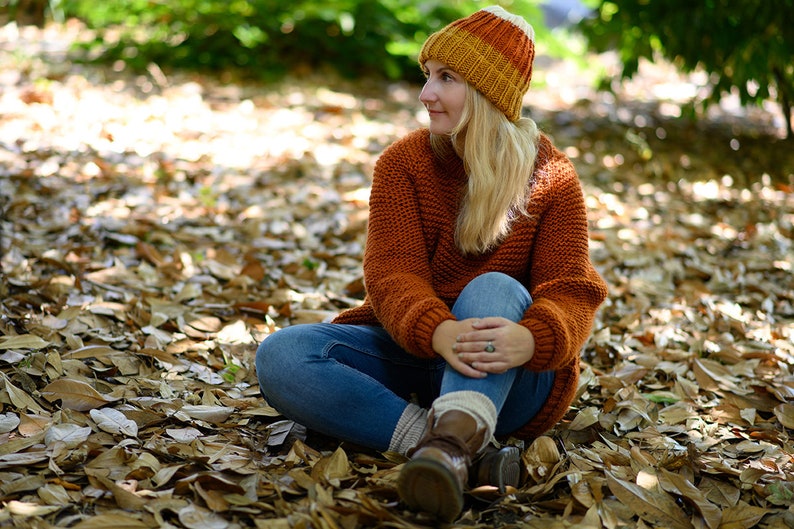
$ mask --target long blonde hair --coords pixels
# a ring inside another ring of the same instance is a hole
[[[450,148],[462,158],[468,178],[467,188],[458,214],[455,237],[458,248],[465,254],[481,254],[493,249],[508,235],[514,220],[526,215],[540,133],[535,122],[526,116],[513,123],[477,90],[467,84],[466,100],[460,121],[448,136],[431,135],[431,143],[436,154],[442,158],[450,155]]]

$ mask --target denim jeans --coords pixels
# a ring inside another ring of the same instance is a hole
[[[519,366],[501,374],[489,374],[484,378],[470,378],[449,367],[441,357],[430,359],[417,358],[399,347],[382,327],[320,323],[286,327],[267,337],[259,346],[256,357],[256,368],[261,391],[267,402],[285,416],[315,431],[377,450],[387,450],[399,418],[410,401],[428,409],[438,395],[456,391],[469,390],[481,392],[493,401],[498,412],[496,436],[507,435],[525,424],[537,413],[548,397],[554,378],[554,371],[531,372]],[[477,277],[464,288],[451,311],[459,319],[499,316],[518,322],[533,300],[523,285],[505,274],[490,272]]]

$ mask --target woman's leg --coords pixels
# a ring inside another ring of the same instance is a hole
[[[508,433],[529,420],[547,397],[553,375],[530,373],[518,366],[502,374],[489,374],[484,378],[471,378],[461,374],[448,365],[444,369],[439,397],[433,402],[431,409],[433,421],[408,463],[401,470],[398,488],[401,499],[413,509],[429,512],[447,521],[453,521],[463,508],[463,490],[470,478],[470,468],[476,455],[481,454],[500,425]],[[519,321],[532,301],[528,292],[519,282],[502,273],[486,273],[472,280],[461,293],[452,310],[458,319],[493,317],[503,317],[515,322]],[[519,473],[517,449],[511,453],[493,458],[495,472],[478,469],[477,474],[490,478],[496,475],[497,486],[502,487],[506,471],[518,481]]]
[[[443,362],[418,359],[402,350],[381,327],[329,324],[306,324],[283,328],[266,338],[257,349],[256,368],[262,394],[269,403],[287,417],[319,432],[379,450],[387,450],[403,415],[416,415],[420,409],[408,403],[414,395],[427,407],[433,399],[433,382],[443,368]],[[423,416],[417,418],[419,425],[425,420]],[[408,427],[404,418],[401,428]]]
[[[447,366],[443,374],[440,395],[461,391],[474,391],[486,396],[494,405],[498,414],[498,419],[494,434],[499,435],[509,434],[525,424],[536,414],[545,402],[554,380],[554,373],[550,371],[540,373],[530,372],[520,367],[514,368],[502,374],[491,374],[481,379],[470,378]],[[503,317],[515,322],[519,322],[532,302],[531,296],[523,285],[509,276],[499,273],[486,273],[472,280],[462,292],[452,309],[453,313],[459,319],[491,317]]]

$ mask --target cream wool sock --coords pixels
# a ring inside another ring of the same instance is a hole
[[[457,391],[442,395],[433,402],[432,408],[434,417],[439,418],[444,412],[455,410],[464,412],[470,415],[475,419],[478,428],[485,428],[485,434],[482,445],[478,450],[478,452],[490,443],[495,430],[498,414],[497,410],[491,399],[481,393],[474,391]]]
[[[407,452],[416,445],[423,436],[428,426],[428,411],[410,402],[399,419],[392,436],[389,446],[389,451],[393,451],[407,456]]]

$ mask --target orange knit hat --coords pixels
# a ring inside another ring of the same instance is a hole
[[[508,13],[498,5],[479,10],[466,18],[459,19],[428,37],[420,52],[419,62],[422,66],[428,59],[435,59],[447,65],[462,76],[488,99],[512,121],[517,121],[521,116],[522,100],[529,87],[534,56],[534,29],[522,17]]]

